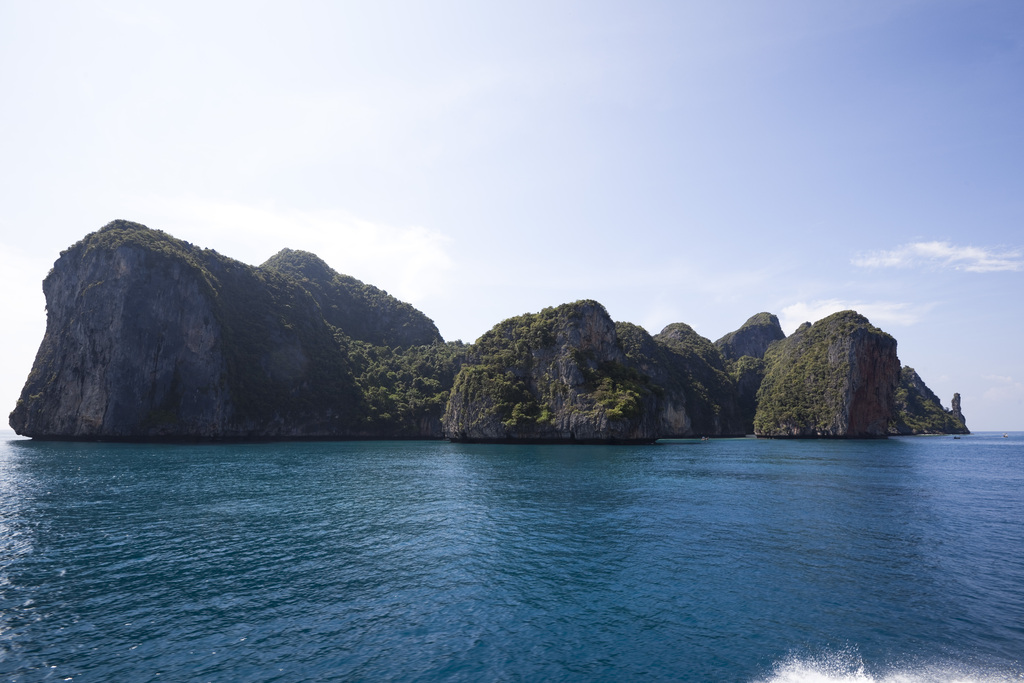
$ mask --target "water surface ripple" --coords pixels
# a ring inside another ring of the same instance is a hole
[[[666,443],[647,447],[486,446],[425,442],[199,445],[62,444],[19,441],[0,442],[0,676],[5,680],[146,681],[465,680],[583,681],[662,680],[1021,680],[1024,676],[1024,434],[867,441],[786,442],[748,439]]]

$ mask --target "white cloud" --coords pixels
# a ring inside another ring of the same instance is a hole
[[[979,247],[954,245],[948,242],[931,241],[906,244],[891,250],[876,251],[854,258],[851,263],[860,267],[877,268],[892,267],[903,268],[921,266],[948,268],[973,272],[1017,271],[1024,269],[1024,259],[1020,251],[1012,250],[1001,251]]]
[[[204,201],[177,201],[147,199],[144,205],[149,209],[142,213],[152,215],[154,206],[161,215],[150,226],[245,262],[257,265],[285,247],[314,252],[337,271],[389,291],[392,295],[414,304],[449,292],[454,263],[448,252],[449,239],[439,231],[416,225],[399,227],[360,218],[342,211],[310,211],[284,210],[233,203]]]
[[[845,310],[854,310],[868,318],[873,324],[883,328],[887,325],[907,326],[917,323],[935,305],[912,306],[906,303],[850,301],[838,299],[830,299],[805,302],[798,302],[784,307],[779,315],[781,325],[788,335],[804,322],[815,322],[833,313]]]

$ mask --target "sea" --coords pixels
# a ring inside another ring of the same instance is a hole
[[[859,441],[723,439],[661,442],[648,446],[475,445],[420,441],[178,445],[37,442],[10,437],[0,442],[0,681],[672,681],[811,682],[1024,681],[1024,432]]]

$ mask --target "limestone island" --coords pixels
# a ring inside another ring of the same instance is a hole
[[[437,439],[497,443],[651,443],[658,439],[755,435],[772,438],[879,438],[899,434],[967,434],[958,393],[947,411],[912,368],[900,366],[896,340],[854,311],[839,312],[785,336],[775,315],[760,312],[714,343],[679,322],[652,336],[638,325],[612,321],[602,304],[586,299],[503,320],[472,344],[444,341],[433,322],[422,312],[375,287],[338,273],[312,253],[286,249],[255,267],[132,222],[116,220],[62,252],[43,283],[47,314],[46,332],[9,424],[18,434],[42,440],[203,441],[390,439]]]

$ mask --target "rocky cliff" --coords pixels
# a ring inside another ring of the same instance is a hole
[[[278,269],[252,267],[132,222],[115,221],[63,252],[43,284],[47,305],[47,327],[34,366],[9,423],[18,433],[39,438],[174,439],[332,438],[387,435],[385,431],[368,429],[368,405],[351,367],[346,337],[324,321],[318,301],[309,291]]]
[[[960,394],[954,394],[951,411],[943,409],[940,400],[926,385],[915,370],[909,366],[905,366],[901,369],[898,387],[894,396],[895,413],[889,427],[889,433],[896,435],[931,434],[969,434],[960,406]]]
[[[961,409],[961,398],[959,393],[955,392],[951,400],[951,408],[949,412],[954,420],[964,426],[966,430],[966,420]]]
[[[770,344],[786,338],[776,315],[765,312],[761,312],[751,317],[739,328],[714,342],[715,345],[726,359],[734,361],[744,356],[762,359]]]
[[[754,421],[756,414],[758,402],[757,397],[766,372],[765,361],[761,358],[745,355],[736,360],[728,362],[729,372],[735,384],[737,399],[737,412],[745,434],[754,434]]]
[[[670,376],[661,384],[673,395],[681,392],[687,396],[687,413],[691,423],[691,431],[673,436],[699,435],[714,436],[743,436],[745,432],[739,409],[737,388],[734,380],[727,371],[726,362],[716,347],[706,338],[695,332],[690,326],[683,323],[674,323],[667,326],[652,339],[667,351],[662,357],[661,372],[667,372]]]
[[[896,351],[896,339],[869,324],[867,319],[853,311],[844,311],[830,316],[810,326],[803,326],[788,338],[771,346],[765,355],[766,373],[758,395],[758,405],[754,423],[755,435],[769,437],[885,437],[894,411],[894,396],[899,379],[900,366]]]
[[[715,343],[725,360],[727,368],[736,386],[737,402],[737,410],[744,433],[753,433],[757,402],[757,397],[765,372],[764,356],[770,345],[786,338],[776,315],[765,312],[761,312],[749,318],[741,327],[719,339]]]
[[[310,293],[319,306],[324,320],[340,330],[351,339],[363,341],[376,346],[406,346],[435,344],[444,341],[432,320],[409,304],[394,298],[384,291],[353,278],[336,272],[316,255],[304,251],[283,249],[259,267],[264,270],[275,270],[295,281]]]
[[[63,253],[43,283],[47,307],[46,331],[31,373],[9,423],[20,434],[36,437],[131,437],[167,435],[173,421],[184,434],[222,433],[235,410],[225,378],[227,367],[222,341],[224,326],[215,309],[209,280],[195,262],[205,257],[184,244],[172,244],[184,258],[125,239],[112,223],[101,239],[83,241]]]
[[[599,302],[579,301],[502,321],[472,345],[444,342],[430,318],[380,289],[341,274],[310,253],[285,249],[257,268],[133,223],[117,220],[63,252],[44,282],[48,324],[34,364],[9,422],[17,433],[43,439],[169,440],[408,438],[450,438],[454,440],[601,443],[649,442],[658,438],[744,435],[803,437],[874,437],[895,434],[966,432],[958,394],[947,412],[911,368],[900,374],[895,340],[850,310],[804,326],[783,340],[776,316],[762,312],[714,344],[683,323],[674,323],[653,336],[634,324],[613,322]]]
[[[508,441],[606,443],[650,442],[659,437],[650,380],[630,366],[618,341],[615,325],[601,305],[593,301],[580,301],[502,321],[479,339],[469,351],[466,363],[456,378],[443,421],[448,438],[459,441]]]
[[[616,328],[629,364],[650,380],[657,400],[654,409],[660,438],[683,438],[701,436],[743,436],[744,430],[737,418],[735,385],[723,370],[723,360],[710,342],[685,325],[679,323],[668,326],[654,338],[640,327],[629,323],[617,323]]]

